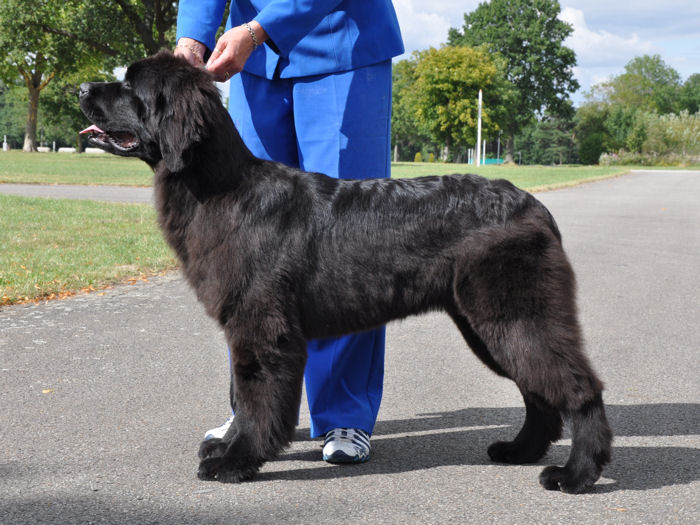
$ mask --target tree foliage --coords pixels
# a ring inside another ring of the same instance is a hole
[[[508,109],[509,120],[503,124],[509,137],[506,161],[512,161],[514,134],[531,122],[536,115],[543,115],[546,110],[552,115],[559,115],[571,109],[567,103],[569,94],[577,90],[579,85],[573,76],[573,68],[576,64],[575,52],[562,44],[573,31],[572,27],[558,18],[560,6],[557,0],[492,0],[480,4],[475,11],[465,14],[462,31],[450,29],[448,43],[452,45],[485,45],[490,52],[500,54],[505,60],[507,77],[517,91],[517,96],[511,100]]]
[[[609,102],[613,104],[664,114],[680,111],[680,96],[681,84],[679,72],[666,64],[659,55],[645,55],[633,59],[625,65],[625,72],[609,81],[607,87]]]
[[[419,127],[410,95],[414,88],[415,78],[415,72],[417,61],[414,56],[414,60],[402,60],[395,63],[392,69],[392,122],[391,126],[392,142],[395,148],[394,160],[412,160],[415,152],[419,152],[428,145],[432,143],[431,137]]]
[[[558,165],[575,163],[577,159],[575,139],[575,125],[572,119],[547,115],[526,127],[516,136],[515,145],[515,150],[522,153],[522,164]]]
[[[19,80],[26,86],[28,97],[28,107],[24,151],[36,150],[36,136],[39,95],[56,76],[79,69],[89,57],[85,53],[81,44],[45,31],[40,25],[46,20],[57,26],[65,25],[70,17],[70,9],[65,3],[34,0],[23,1],[7,0],[0,4],[0,24],[4,29],[0,34],[0,45],[6,52],[5,58],[0,64],[0,78],[11,86]]]
[[[663,61],[659,55],[644,55],[633,59],[625,66],[624,72],[594,87],[586,95],[586,102],[578,109],[576,118],[580,160],[585,163],[597,163],[602,154],[612,153],[615,159],[635,159],[646,164],[653,162],[641,156],[662,156],[677,155],[680,160],[689,155],[697,154],[697,115],[700,98],[700,74],[692,75],[682,84],[679,73]]]
[[[62,105],[67,111],[62,118],[77,114],[76,88],[69,89],[67,81],[73,75],[73,80],[102,78],[115,68],[174,44],[174,29],[178,2],[122,0],[113,0],[101,2],[83,2],[79,0],[4,0],[0,5],[0,43],[6,56],[0,63],[0,80],[11,86],[21,79],[27,90],[27,117],[24,150],[35,150],[39,108],[39,95],[56,79],[61,79],[63,90],[72,99],[72,107]]]
[[[440,49],[433,48],[414,53],[411,59],[398,62],[394,67],[394,103],[393,132],[395,144],[408,143],[426,138],[440,149],[445,157],[459,158],[470,148],[475,146],[478,110],[478,91],[483,88],[482,126],[484,135],[495,135],[505,117],[505,102],[515,95],[505,78],[503,61],[496,56],[492,56],[484,49],[445,46]]]
[[[432,137],[434,141],[444,146],[448,151],[463,152],[476,144],[479,88],[483,90],[482,130],[483,135],[493,135],[500,129],[499,125],[506,117],[505,102],[515,98],[512,89],[505,79],[503,62],[496,56],[492,56],[484,49],[445,46],[440,49],[430,49],[416,53],[415,80],[413,88],[407,95],[407,99],[415,109],[415,115],[420,127]]]
[[[690,114],[694,114],[700,111],[700,72],[692,75],[686,80],[681,89],[680,96],[680,103],[682,110],[687,110]]]

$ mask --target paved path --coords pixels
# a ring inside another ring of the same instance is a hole
[[[0,184],[0,193],[4,194],[34,197],[40,197],[63,198],[112,202],[143,203],[152,203],[153,188],[141,187],[110,186],[70,185],[48,185],[26,184]]]
[[[201,482],[195,478],[197,446],[204,430],[222,421],[227,412],[227,360],[222,337],[177,275],[68,300],[0,309],[0,523],[422,523],[697,523],[700,515],[700,229],[700,173],[655,172],[637,174],[539,195],[557,218],[579,280],[580,308],[590,355],[606,383],[609,417],[616,433],[614,459],[593,493],[577,496],[543,491],[536,481],[543,464],[564,462],[571,442],[560,440],[540,466],[492,465],[484,451],[489,442],[516,434],[524,415],[514,384],[490,374],[465,348],[457,332],[444,315],[429,315],[389,325],[385,393],[369,464],[341,468],[321,463],[319,442],[308,439],[308,412],[303,405],[295,444],[276,461],[266,465],[256,480],[236,486]]]

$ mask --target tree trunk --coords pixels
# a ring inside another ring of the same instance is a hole
[[[40,90],[38,87],[29,85],[29,99],[27,119],[23,149],[26,152],[36,152],[37,150],[36,138],[37,130],[37,124],[38,106]]]
[[[514,162],[514,134],[509,132],[507,136],[506,145],[506,150],[504,162],[506,164]]]
[[[37,151],[36,139],[38,108],[40,92],[48,85],[55,76],[55,72],[52,72],[44,77],[44,67],[46,64],[46,59],[40,54],[36,55],[34,67],[34,71],[29,71],[21,67],[18,70],[24,79],[28,90],[29,101],[23,151],[28,152],[33,152]]]

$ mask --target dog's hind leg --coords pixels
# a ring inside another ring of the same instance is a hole
[[[513,441],[505,442],[495,442],[488,447],[488,455],[493,461],[516,464],[535,463],[544,456],[552,442],[560,439],[562,428],[562,420],[560,412],[537,395],[524,394],[526,413],[525,423],[519,433]],[[469,346],[481,361],[497,374],[512,379],[510,375],[498,364],[483,341],[474,331],[466,317],[454,311],[449,313]]]
[[[571,418],[573,435],[570,457],[565,467],[549,467],[541,473],[540,482],[545,488],[574,493],[582,492],[598,479],[604,465],[609,462],[612,435],[606,419],[602,399],[602,386],[585,356],[576,313],[574,275],[559,243],[543,233],[525,231],[516,237],[503,239],[496,245],[486,246],[455,278],[456,306],[497,367],[493,369],[514,381],[524,396],[526,408],[525,425],[512,442],[498,442],[491,445],[488,451],[493,460],[514,463],[537,461],[560,435],[562,416]]]
[[[198,477],[204,480],[217,480],[223,482],[237,482],[249,479],[257,472],[264,462],[272,459],[292,441],[298,415],[306,356],[306,343],[301,337],[285,334],[277,337],[275,341],[246,340],[239,337],[228,339],[232,352],[232,388],[235,399],[235,416],[232,424],[224,438],[203,441],[200,447],[200,461]]]
[[[574,409],[567,410],[572,423],[572,444],[570,456],[565,466],[549,466],[540,473],[540,482],[547,490],[560,490],[570,493],[580,493],[588,487],[593,485],[600,476],[603,468],[611,459],[611,451],[612,433],[607,422],[601,393],[599,391],[593,398]]]
[[[549,337],[547,325],[514,322],[510,328],[501,322],[492,333],[495,338],[485,337],[487,348],[494,348],[490,354],[506,376],[512,378],[523,394],[526,408],[525,424],[513,441],[492,443],[488,449],[489,456],[495,461],[510,463],[530,463],[538,461],[545,454],[551,443],[561,437],[562,415],[571,419],[573,436],[570,457],[565,467],[549,467],[541,473],[540,482],[547,489],[576,493],[583,491],[598,479],[604,465],[609,462],[612,436],[605,414],[602,398],[602,385],[590,367],[579,346],[567,337],[559,340]]]

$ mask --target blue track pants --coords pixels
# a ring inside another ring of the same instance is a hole
[[[391,61],[386,62],[345,72],[310,77],[270,80],[243,72],[231,78],[229,112],[247,147],[258,157],[338,178],[356,179],[390,177]],[[371,434],[376,420],[381,400],[383,383],[385,330],[381,329],[338,338],[309,341],[305,375],[307,395],[311,417],[311,437],[317,437],[336,427],[360,428]]]

